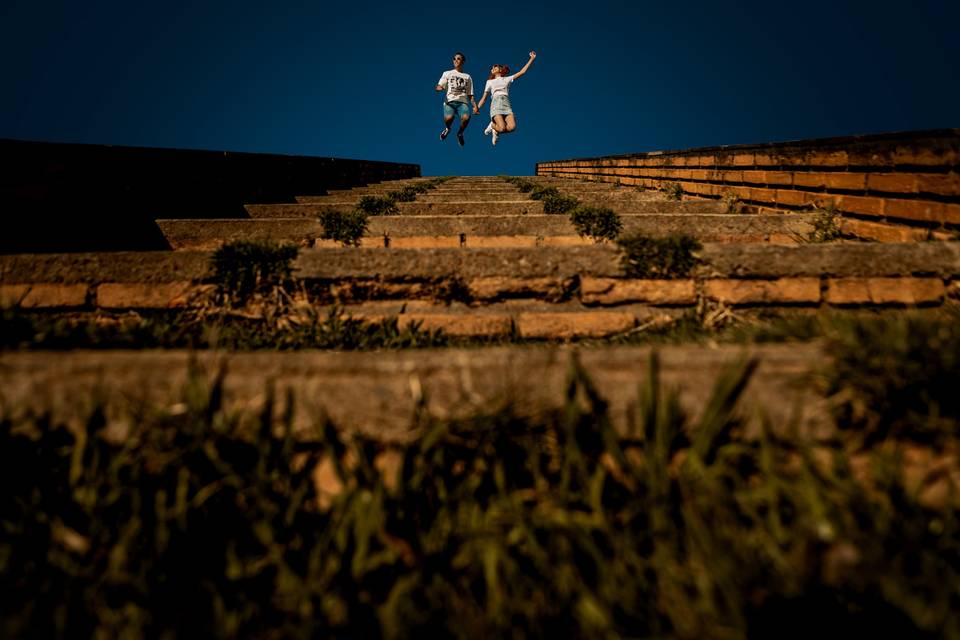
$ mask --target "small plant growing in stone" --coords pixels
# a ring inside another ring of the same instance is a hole
[[[358,209],[371,216],[397,215],[399,212],[394,199],[390,196],[362,196],[358,204]]]
[[[570,220],[580,237],[589,237],[598,243],[616,240],[623,228],[622,220],[614,211],[605,207],[578,207],[570,213]]]
[[[415,186],[406,186],[399,190],[390,193],[389,197],[396,202],[410,202],[414,201],[419,193],[423,193],[429,189],[425,187]]]
[[[557,196],[561,195],[559,191],[554,187],[535,186],[530,192],[530,198],[536,200],[542,200],[548,197]]]
[[[368,215],[363,211],[359,209],[347,212],[342,212],[333,210],[320,212],[319,221],[322,227],[321,238],[334,240],[339,242],[344,246],[359,246],[360,240],[367,231]]]
[[[541,199],[546,214],[561,214],[569,212],[578,206],[579,202],[576,198],[559,194],[554,195],[552,194]]]
[[[837,240],[841,237],[840,220],[840,215],[832,202],[822,209],[818,211],[813,221],[813,230],[809,232],[806,238],[806,242],[811,243],[825,243]]]
[[[650,278],[667,279],[687,277],[698,261],[695,253],[703,247],[696,238],[685,234],[656,238],[638,234],[620,238],[616,241],[622,250],[621,263],[625,276],[632,278]]]
[[[723,201],[726,207],[726,214],[736,214],[741,213],[743,209],[742,204],[738,196],[731,192],[727,192],[723,197]]]
[[[296,245],[266,241],[237,241],[225,244],[215,251],[211,259],[212,275],[211,279],[216,286],[218,296],[229,306],[241,306],[257,295],[266,295],[288,288],[292,283],[292,263],[299,253]]]
[[[660,188],[668,200],[679,200],[682,198],[683,192],[682,186],[676,182],[667,182]]]

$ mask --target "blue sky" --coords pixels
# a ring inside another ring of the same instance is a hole
[[[755,2],[649,2],[635,1],[472,3],[428,2],[234,2],[5,0],[0,6],[0,138],[278,153],[370,159],[419,163],[425,175],[531,174],[537,161],[595,155],[943,127],[960,127],[960,3],[955,0]],[[441,144],[441,98],[433,88],[456,50],[464,51],[479,94],[491,64],[499,62],[519,69],[531,48],[539,53],[532,70],[510,90],[519,130],[494,148],[482,134],[487,112],[471,123],[463,150],[452,137]]]

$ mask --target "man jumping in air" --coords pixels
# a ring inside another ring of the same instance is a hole
[[[440,92],[446,90],[446,97],[443,108],[445,127],[440,135],[440,139],[444,140],[450,132],[455,115],[459,117],[460,123],[457,138],[460,147],[464,146],[463,132],[469,124],[471,113],[470,104],[474,113],[480,113],[474,98],[472,77],[462,71],[465,60],[465,55],[457,51],[453,58],[454,69],[449,70],[444,72],[437,84],[436,91]]]

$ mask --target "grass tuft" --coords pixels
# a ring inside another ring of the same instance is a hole
[[[322,227],[321,238],[335,240],[345,246],[360,246],[360,240],[367,231],[368,217],[367,213],[359,208],[351,212],[329,211],[322,211],[319,215],[319,221]]]
[[[637,234],[619,238],[617,242],[621,250],[621,264],[625,277],[636,278],[662,278],[667,279],[687,277],[697,262],[696,252],[703,247],[694,237],[686,235],[674,235],[662,238],[655,238]]]
[[[682,200],[683,191],[682,186],[676,182],[668,182],[661,185],[660,189],[668,200]]]
[[[221,246],[213,254],[211,260],[212,275],[210,279],[217,286],[217,294],[226,306],[243,306],[255,296],[267,296],[289,287],[292,283],[292,264],[298,254],[296,245],[266,241],[235,241]]]
[[[570,220],[580,237],[589,237],[598,243],[616,240],[623,228],[623,223],[619,216],[609,208],[603,207],[579,207],[570,212]]]
[[[826,207],[817,211],[813,221],[813,229],[803,240],[808,243],[825,243],[834,241],[840,239],[842,235],[840,224],[841,217],[839,211],[837,211],[833,203],[829,203]]]
[[[359,210],[370,216],[398,215],[399,211],[393,196],[390,194],[386,196],[362,196],[359,201],[358,206]]]

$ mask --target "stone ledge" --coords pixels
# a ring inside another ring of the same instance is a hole
[[[294,263],[295,277],[319,280],[370,278],[405,280],[431,280],[452,277],[467,279],[486,277],[535,278],[541,277],[564,278],[583,276],[615,278],[622,276],[619,249],[608,245],[491,249],[465,247],[456,249],[370,249],[342,248],[302,251]],[[693,277],[718,278],[853,277],[936,276],[951,277],[960,275],[960,242],[933,242],[913,244],[893,244],[755,245],[705,244],[700,254],[703,264],[696,269]],[[0,255],[0,281],[4,284],[69,284],[110,282],[145,283],[200,281],[210,276],[210,252],[169,251],[161,252],[118,252],[112,253]]]
[[[0,385],[10,406],[24,412],[49,411],[53,420],[81,424],[89,417],[89,397],[100,391],[111,432],[124,433],[136,420],[134,409],[140,401],[164,406],[178,397],[186,381],[190,362],[212,379],[219,367],[226,365],[223,400],[226,411],[261,412],[270,380],[281,398],[289,390],[295,397],[294,423],[298,433],[308,435],[321,409],[346,432],[363,432],[384,441],[404,441],[421,435],[411,431],[411,416],[421,400],[433,415],[469,415],[513,399],[518,410],[533,413],[562,406],[573,352],[610,406],[612,422],[621,433],[627,433],[640,386],[647,380],[651,351],[658,351],[664,388],[678,388],[680,404],[696,424],[719,374],[748,354],[760,358],[760,366],[745,391],[738,414],[745,418],[747,434],[760,434],[759,408],[776,428],[797,425],[803,433],[832,434],[826,403],[807,386],[798,386],[795,380],[830,356],[815,344],[746,346],[720,345],[715,348],[684,346],[594,348],[583,345],[572,347],[494,347],[483,349],[412,350],[370,353],[309,351],[222,354],[212,351],[89,351],[0,353]],[[276,412],[283,412],[283,403],[275,403]]]

